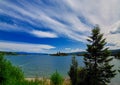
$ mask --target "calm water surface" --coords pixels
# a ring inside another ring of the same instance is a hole
[[[71,58],[73,57],[69,56],[63,56],[59,57],[46,55],[24,55],[19,56],[6,56],[7,59],[11,61],[14,65],[19,66],[21,67],[26,77],[35,77],[36,75],[42,77],[48,77],[54,72],[57,70],[60,74],[66,77],[68,76],[67,73],[69,70],[71,62]],[[76,58],[78,61],[80,66],[84,66],[83,61],[83,57],[76,57]]]
[[[5,57],[13,63],[11,64],[13,64],[20,67],[23,71],[26,77],[33,77],[37,76],[42,77],[50,77],[51,74],[57,70],[62,76],[67,77],[68,77],[67,71],[68,72],[70,67],[71,61],[72,56],[64,56],[58,57],[46,55],[20,55],[18,56],[7,56]],[[112,79],[112,83],[109,85],[120,85],[120,75],[118,72],[114,79]],[[113,68],[117,69],[118,69],[118,68],[120,65],[120,60],[114,59],[112,59],[114,60],[110,63],[113,64],[116,66]],[[83,57],[79,56],[80,57],[76,57],[77,60],[79,64],[79,66],[83,66],[82,67],[84,66],[83,59]]]

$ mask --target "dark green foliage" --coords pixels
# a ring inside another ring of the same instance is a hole
[[[62,85],[63,83],[63,78],[56,70],[56,72],[52,74],[50,80],[51,80],[51,84],[54,85]]]
[[[69,70],[68,74],[69,75],[72,85],[77,85],[77,74],[78,64],[75,58],[76,57],[72,57],[72,64],[70,68],[70,72]]]
[[[19,82],[23,80],[24,78],[22,71],[17,67],[13,66],[12,65],[10,62],[5,59],[4,58],[2,53],[0,53],[0,84],[3,85],[15,85],[16,82]]]
[[[78,68],[77,75],[77,85],[86,85],[86,81],[85,81],[87,74],[87,70],[84,68]]]
[[[98,26],[96,26],[92,31],[92,35],[88,38],[90,39],[87,39],[89,43],[87,46],[87,50],[86,50],[87,52],[84,57],[85,68],[87,72],[87,73],[85,81],[87,81],[86,84],[87,85],[107,85],[108,82],[109,84],[111,77],[112,79],[115,75],[115,70],[112,70],[113,65],[110,65],[109,62],[113,59],[109,57],[110,55],[110,51],[109,53],[108,48],[105,48],[106,43],[105,40],[104,38],[103,40],[103,34],[100,34],[100,30]]]
[[[69,54],[66,53],[58,52],[55,54],[49,54],[52,56],[67,56]]]
[[[120,68],[119,66],[118,72],[120,73]]]
[[[28,81],[24,79],[24,77],[23,73],[19,67],[17,67],[13,66],[10,62],[5,59],[4,58],[4,53],[0,53],[0,85],[44,85],[43,82],[36,79],[35,81]]]
[[[114,53],[115,58],[120,59],[120,53],[116,53],[115,55]]]

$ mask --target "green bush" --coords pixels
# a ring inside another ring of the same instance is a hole
[[[44,84],[43,83],[43,82],[37,79],[36,78],[33,82],[33,80],[31,81],[25,80],[22,70],[18,67],[13,66],[9,61],[4,58],[4,54],[2,53],[0,53],[0,85],[46,85]]]
[[[56,72],[52,74],[51,79],[50,77],[51,83],[53,85],[62,85],[63,83],[63,78],[56,70]]]
[[[16,82],[20,82],[23,81],[24,77],[23,73],[18,67],[12,66],[12,64],[8,61],[5,59],[4,58],[4,54],[2,53],[0,53],[0,85],[16,85]]]

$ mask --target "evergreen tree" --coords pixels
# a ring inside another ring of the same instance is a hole
[[[90,43],[87,46],[87,50],[86,50],[87,52],[84,57],[85,68],[87,72],[86,80],[84,81],[87,81],[86,84],[83,85],[107,85],[107,83],[110,83],[110,79],[115,76],[115,70],[112,70],[113,65],[110,65],[109,62],[113,59],[108,56],[110,56],[110,52],[109,52],[108,48],[105,48],[106,42],[105,40],[107,39],[103,38],[103,34],[100,33],[100,31],[99,26],[96,26],[92,31],[92,35],[88,37],[90,38],[86,40]]]
[[[24,80],[24,76],[22,70],[21,72],[20,68],[14,66],[8,61],[4,58],[4,53],[0,53],[0,85],[19,85],[15,83],[19,83],[23,81]]]
[[[87,72],[85,68],[81,67],[78,68],[77,79],[77,85],[87,85],[86,82],[88,81],[85,81],[87,74]]]
[[[78,64],[75,58],[75,57],[76,56],[72,57],[72,64],[70,68],[70,72],[69,70],[68,74],[70,77],[70,78],[72,85],[77,85],[77,76]]]

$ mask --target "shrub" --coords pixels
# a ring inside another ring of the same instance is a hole
[[[0,53],[0,85],[15,85],[17,81],[18,82],[19,82],[23,80],[24,78],[23,72],[17,67],[13,66],[12,65],[10,62],[5,59],[4,58],[4,54],[2,53]]]
[[[51,83],[53,85],[62,85],[63,83],[63,79],[61,75],[56,71],[56,72],[52,74],[51,79],[50,77]]]
[[[22,70],[18,67],[13,66],[9,61],[4,58],[4,54],[2,53],[0,53],[0,85],[46,85],[41,83],[43,82],[41,81],[40,81],[37,79],[34,80],[36,81],[29,81],[24,79],[24,76]]]

